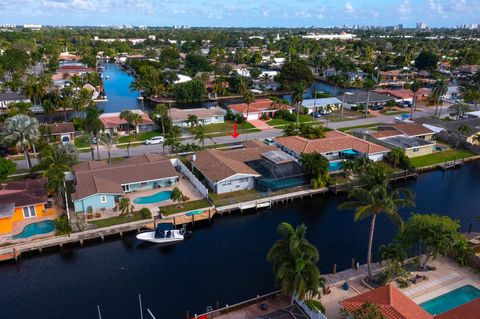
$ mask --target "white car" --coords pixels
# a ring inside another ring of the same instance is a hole
[[[149,139],[145,140],[145,145],[149,145],[160,144],[164,142],[164,137],[162,136],[155,136]]]

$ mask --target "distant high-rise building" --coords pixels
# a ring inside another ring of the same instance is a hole
[[[424,22],[418,22],[416,25],[416,29],[419,29],[424,30],[422,29],[427,29],[427,24]]]
[[[24,28],[26,29],[39,30],[42,28],[42,25],[38,24],[24,24],[23,27]]]

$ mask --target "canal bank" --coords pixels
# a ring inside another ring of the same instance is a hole
[[[345,195],[332,196],[326,195],[278,206],[255,213],[235,214],[215,219],[212,224],[204,223],[195,225],[192,238],[180,245],[168,249],[140,243],[131,235],[113,239],[107,238],[100,244],[87,241],[82,249],[64,247],[63,252],[45,250],[42,254],[25,258],[19,263],[8,263],[0,266],[0,273],[4,293],[0,295],[0,307],[3,318],[96,318],[96,305],[101,305],[103,316],[107,318],[132,318],[138,315],[138,292],[142,294],[143,303],[159,318],[182,318],[187,308],[192,313],[202,313],[205,306],[232,304],[274,290],[271,266],[265,260],[266,253],[278,236],[275,231],[278,224],[284,221],[297,225],[304,222],[308,228],[308,239],[317,246],[320,252],[320,266],[322,273],[331,273],[333,264],[340,270],[350,268],[352,258],[361,263],[365,262],[369,225],[368,221],[354,223],[352,213],[337,211],[336,206],[345,200]],[[417,193],[417,207],[415,212],[444,214],[461,221],[463,231],[467,231],[470,223],[473,231],[480,231],[480,225],[475,219],[480,213],[480,163],[466,163],[462,169],[428,172],[402,184]],[[375,237],[375,252],[381,244],[389,242],[396,233],[396,228],[388,219],[381,217],[378,221]],[[409,217],[411,210],[402,210],[403,218]]]

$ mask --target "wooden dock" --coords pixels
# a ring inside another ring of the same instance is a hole
[[[175,227],[180,225],[187,224],[195,224],[195,222],[203,221],[207,220],[210,221],[217,212],[213,207],[206,209],[201,213],[199,213],[188,215],[188,213],[182,213],[173,215],[168,217],[160,218],[155,218],[155,223],[173,223]]]
[[[367,275],[368,271],[367,264],[361,264],[358,269],[352,268],[348,269],[335,273],[329,274],[324,276],[326,280],[326,286],[333,287],[338,286],[342,284],[346,281],[357,279],[366,275]],[[383,266],[378,262],[371,264],[372,273],[376,273],[380,271],[386,267]]]
[[[83,246],[84,242],[90,240],[99,240],[97,239],[105,240],[105,238],[115,235],[119,235],[122,237],[124,233],[126,233],[139,230],[145,227],[151,226],[153,220],[143,220],[139,221],[90,230],[66,235],[58,236],[13,244],[5,247],[0,247],[0,261],[11,260],[18,260],[22,253],[33,251],[41,252],[45,249],[53,247],[58,247],[62,249],[64,245],[77,243],[81,246]]]
[[[464,159],[458,159],[460,160],[446,161],[443,163],[437,164],[437,167],[442,169],[445,170],[449,169],[454,168],[460,167],[464,165]]]

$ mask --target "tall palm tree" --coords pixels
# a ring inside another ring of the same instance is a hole
[[[247,106],[246,113],[246,118],[248,122],[249,113],[250,109],[250,103],[251,105],[254,101],[255,103],[255,97],[253,93],[249,90],[248,90],[243,93],[243,97],[244,101]],[[246,131],[245,134],[245,140],[247,140],[248,133]]]
[[[133,206],[131,206],[130,201],[130,199],[126,197],[122,197],[119,202],[118,208],[122,214],[126,214],[128,215],[133,212]]]
[[[281,223],[278,227],[277,232],[284,237],[276,241],[267,254],[267,260],[272,263],[275,280],[276,285],[280,287],[284,294],[291,296],[291,301],[293,304],[294,296],[304,300],[306,294],[310,291],[318,291],[320,280],[320,272],[316,264],[319,259],[319,253],[316,247],[309,242],[306,238],[306,226],[303,224],[294,229],[289,223]]]
[[[100,120],[100,116],[103,112],[103,110],[99,110],[97,106],[93,104],[86,109],[86,116],[83,122],[84,129],[90,134],[95,137],[96,141],[97,160],[100,160],[99,145],[99,137],[98,139],[100,133],[104,128],[103,122]],[[92,149],[92,160],[94,160],[94,155]]]
[[[451,115],[455,116],[455,117],[457,120],[463,117],[465,113],[470,111],[470,107],[468,104],[461,102],[457,102],[449,107],[448,109]]]
[[[213,141],[212,136],[211,138],[208,134],[207,136],[205,128],[203,125],[199,125],[195,128],[194,133],[194,140],[198,140],[199,142],[202,146],[202,148],[205,148],[205,139],[207,138]]]
[[[111,151],[116,143],[117,141],[117,139],[109,134],[105,134],[105,133],[100,135],[99,143],[103,145],[107,151],[108,157],[108,161],[110,165],[111,163]]]
[[[7,143],[11,143],[16,145],[19,150],[24,153],[27,164],[27,168],[30,170],[32,167],[32,165],[29,153],[29,149],[34,146],[40,136],[39,131],[39,124],[37,120],[27,115],[18,114],[12,117],[6,119],[4,123],[3,134],[4,139]]]
[[[417,100],[417,93],[423,86],[423,82],[416,80],[414,80],[412,84],[410,86],[410,90],[414,93],[413,98],[413,102],[411,108],[411,113],[410,115],[412,119],[414,110],[416,110]]]
[[[436,106],[434,116],[440,116],[441,114],[441,108],[439,113],[439,105],[442,104],[442,97],[447,93],[448,89],[448,82],[444,79],[438,79],[434,84],[432,89],[432,93],[435,98]]]
[[[296,128],[298,131],[299,125],[299,113],[300,107],[304,99],[303,95],[304,95],[305,86],[303,82],[292,83],[292,87],[293,91],[292,93],[291,102],[292,106],[296,108]]]
[[[367,90],[367,99],[365,107],[365,118],[369,117],[368,116],[368,111],[370,100],[370,96],[371,90],[375,87],[375,83],[371,78],[367,78],[364,82],[363,84],[363,88]]]
[[[162,126],[162,132],[164,136],[165,134],[165,124],[164,120],[168,117],[168,107],[164,104],[157,104],[154,109],[153,114],[154,117],[156,117],[160,118],[161,128]]]
[[[388,185],[388,174],[383,174],[384,178],[376,182],[372,185],[360,185],[353,188],[349,193],[349,197],[355,200],[342,203],[338,207],[340,210],[355,209],[354,220],[357,221],[369,218],[371,219],[370,226],[370,230],[367,257],[368,277],[372,278],[371,264],[372,262],[372,250],[375,226],[376,218],[381,214],[385,215],[391,219],[401,230],[403,227],[403,221],[398,211],[401,207],[414,207],[413,193],[407,189],[399,189],[401,188],[391,189]]]

